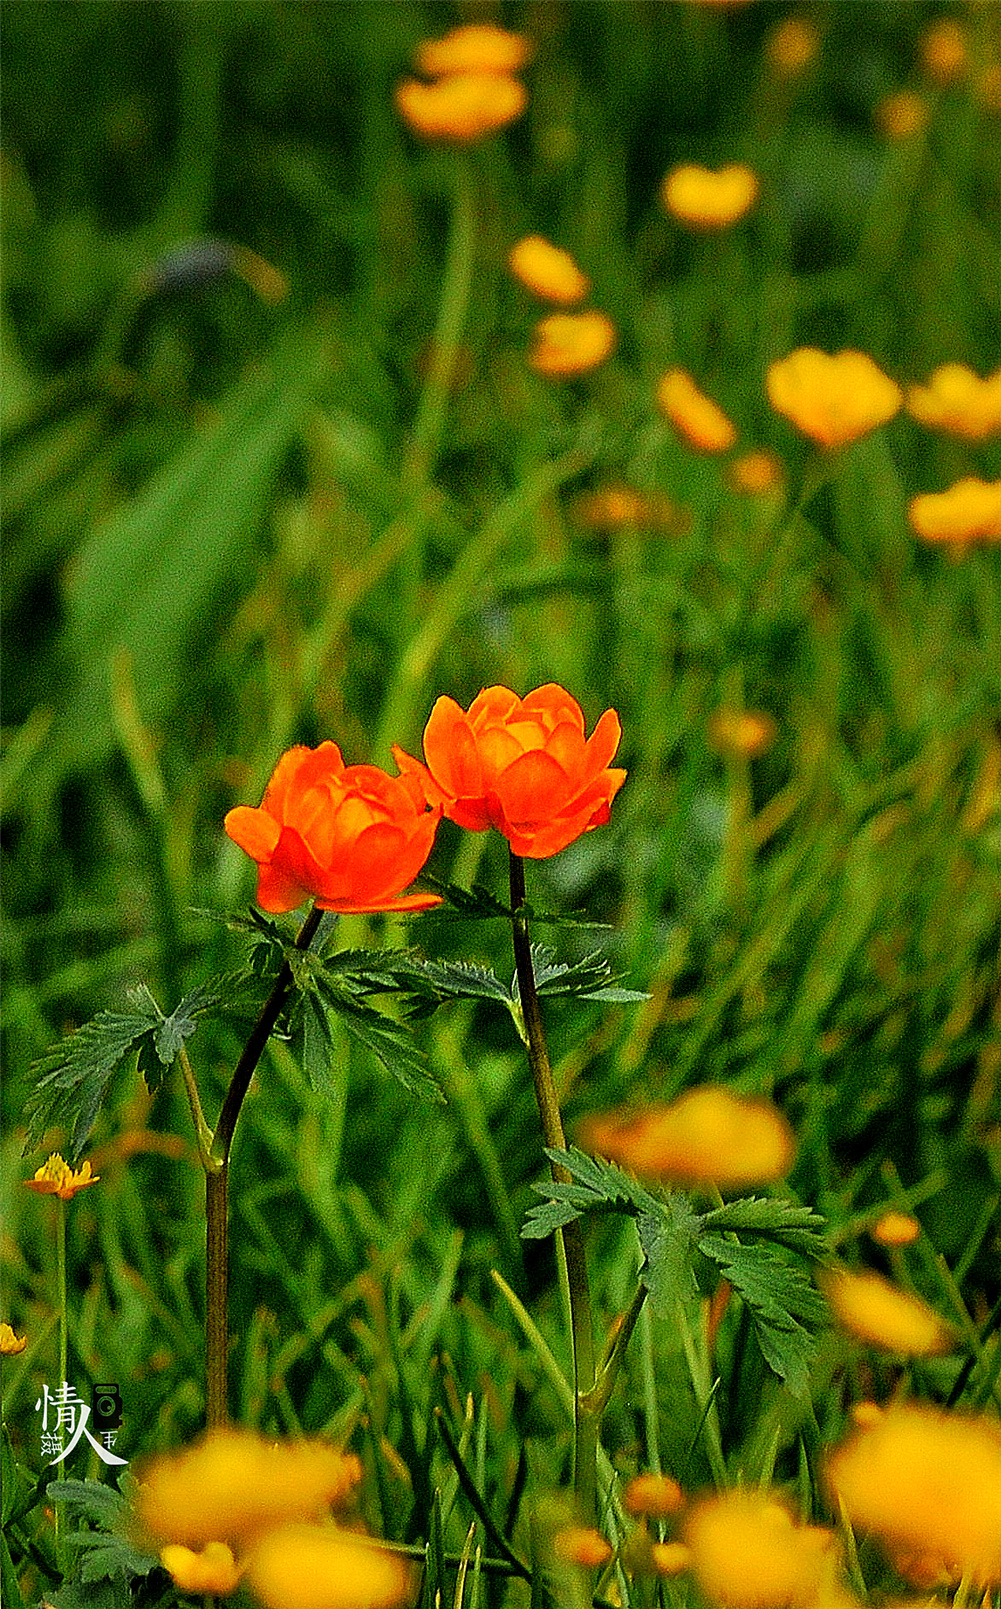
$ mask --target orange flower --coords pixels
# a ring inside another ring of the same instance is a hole
[[[879,131],[887,138],[893,140],[906,140],[922,132],[926,128],[929,118],[929,108],[925,99],[914,91],[901,90],[887,95],[876,106],[874,117]]]
[[[508,265],[513,275],[529,290],[541,300],[568,306],[580,301],[587,294],[590,284],[569,253],[537,235],[530,235],[518,241],[509,254]]]
[[[574,515],[579,522],[590,529],[608,532],[630,527],[679,531],[685,528],[686,514],[660,493],[645,493],[624,483],[611,483],[579,496],[574,502]]]
[[[79,1171],[73,1171],[59,1154],[53,1153],[48,1158],[45,1164],[38,1169],[30,1180],[23,1181],[27,1188],[41,1194],[53,1194],[64,1200],[70,1200],[80,1190],[99,1181],[100,1176],[92,1174],[90,1161],[84,1161]]]
[[[919,1221],[912,1215],[896,1209],[888,1209],[872,1227],[870,1232],[874,1240],[886,1246],[897,1247],[913,1243],[920,1236],[921,1228]]]
[[[606,1563],[612,1554],[612,1548],[598,1530],[592,1527],[569,1526],[556,1531],[553,1538],[553,1545],[556,1556],[564,1562],[577,1564],[587,1567],[598,1567]]]
[[[926,72],[933,82],[943,87],[960,79],[966,69],[968,58],[966,36],[963,28],[954,18],[940,17],[930,24],[923,34],[920,45],[922,61]]]
[[[288,1524],[266,1535],[249,1558],[248,1579],[255,1596],[269,1609],[391,1609],[414,1600],[414,1583],[411,1569],[402,1559],[356,1539],[349,1533],[318,1525]]]
[[[658,1519],[668,1518],[679,1510],[684,1502],[682,1488],[672,1476],[650,1472],[635,1476],[628,1483],[623,1494],[623,1503],[627,1512],[634,1516],[646,1515]]]
[[[325,741],[315,750],[298,745],[282,755],[269,782],[260,808],[238,806],[227,814],[224,824],[227,834],[259,864],[257,902],[267,912],[288,912],[313,895],[319,907],[344,913],[427,909],[440,902],[438,896],[400,893],[415,878],[429,856],[441,810],[427,809],[419,786],[409,777],[394,778],[370,764],[345,767],[337,744]]]
[[[528,358],[529,365],[538,372],[551,378],[569,377],[588,372],[606,360],[616,348],[616,328],[607,315],[597,309],[578,313],[559,313],[546,316],[536,324],[533,333],[533,347]]]
[[[0,1355],[16,1355],[24,1351],[27,1345],[27,1338],[17,1336],[10,1324],[3,1322],[0,1326]]]
[[[923,494],[911,500],[908,511],[911,527],[925,541],[950,545],[958,556],[976,541],[1001,542],[1001,481],[989,483],[968,476],[944,492]]]
[[[820,42],[820,33],[815,23],[805,16],[791,15],[782,19],[771,28],[765,40],[765,52],[768,63],[774,72],[785,77],[794,77],[804,71],[816,57]]]
[[[473,73],[488,73],[509,75],[517,72],[530,61],[534,48],[532,42],[525,36],[509,32],[489,23],[458,26],[443,37],[422,42],[417,49],[415,60],[418,70],[428,77]]]
[[[981,442],[1001,432],[1001,368],[984,380],[962,364],[951,363],[938,367],[924,387],[911,387],[907,397],[907,409],[915,419],[929,428],[941,430],[973,442]]]
[[[608,822],[612,800],[625,779],[626,771],[607,768],[621,737],[620,721],[613,709],[605,712],[588,740],[580,706],[562,687],[549,683],[522,699],[502,685],[485,689],[473,701],[467,714],[451,697],[441,697],[435,703],[423,735],[426,768],[396,747],[393,752],[402,772],[424,788],[427,799],[460,826],[477,832],[497,827],[517,854],[539,859],[554,855],[588,830]]]
[[[735,489],[746,494],[762,496],[781,488],[783,483],[783,468],[778,456],[766,449],[750,450],[734,459],[729,467],[729,479]]]
[[[169,1544],[161,1549],[160,1557],[163,1567],[170,1575],[176,1586],[186,1593],[228,1596],[236,1590],[241,1574],[231,1549],[224,1543],[209,1541],[201,1551],[194,1551],[180,1544]]]
[[[661,200],[665,210],[681,222],[695,229],[706,230],[722,229],[736,222],[750,210],[758,195],[758,181],[753,171],[744,165],[734,164],[715,171],[692,164],[682,164],[666,175],[661,188]]]
[[[875,1422],[858,1430],[828,1456],[825,1483],[836,1501],[843,1504],[852,1525],[874,1533],[890,1548],[925,1558],[936,1555],[948,1563],[953,1580],[968,1574],[979,1586],[1001,1585],[1001,1428],[995,1419],[969,1417],[909,1404],[891,1404]]]
[[[657,401],[661,411],[688,444],[699,450],[711,453],[725,452],[734,445],[738,435],[734,425],[713,400],[701,392],[687,373],[679,369],[672,369],[665,373],[658,384]]]
[[[812,348],[800,348],[769,366],[766,383],[769,400],[775,411],[787,417],[801,432],[829,451],[850,443],[891,419],[901,407],[902,394],[898,386],[864,353],[849,350],[830,355]]]
[[[708,734],[713,747],[725,757],[755,758],[765,753],[772,745],[777,734],[777,724],[774,718],[765,712],[734,709],[724,707],[713,712],[709,718]]]
[[[877,1272],[858,1272],[844,1268],[826,1270],[819,1278],[836,1323],[850,1335],[890,1352],[911,1356],[932,1356],[949,1352],[954,1342],[954,1332],[921,1297],[898,1288]]]
[[[695,1507],[685,1529],[685,1540],[691,1551],[693,1569],[705,1598],[722,1609],[802,1609],[821,1600],[824,1586],[834,1581],[840,1557],[834,1532],[818,1527],[796,1525],[787,1509],[766,1491],[743,1491],[739,1489],[706,1498]]]
[[[398,111],[413,132],[421,137],[458,144],[471,144],[522,116],[527,102],[527,91],[520,81],[506,74],[480,71],[453,74],[428,84],[416,79],[405,79],[395,87],[395,100]]]
[[[738,1096],[723,1088],[706,1086],[687,1091],[668,1105],[650,1107],[637,1113],[612,1113],[589,1119],[581,1133],[585,1146],[635,1170],[638,1174],[654,1177],[683,1187],[715,1184],[721,1188],[759,1184],[786,1176],[795,1154],[795,1138],[785,1118],[770,1102]]]

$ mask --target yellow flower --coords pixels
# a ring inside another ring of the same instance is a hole
[[[848,350],[831,355],[812,348],[799,348],[769,366],[766,382],[768,398],[775,411],[790,419],[797,429],[829,451],[858,439],[894,417],[902,403],[901,389],[864,353]]]
[[[765,712],[720,708],[709,717],[708,734],[713,747],[721,754],[728,757],[755,758],[766,752],[775,740],[778,725],[773,717]]]
[[[178,1544],[169,1544],[160,1550],[161,1563],[179,1589],[185,1592],[227,1596],[236,1590],[241,1574],[230,1548],[224,1543],[209,1541],[199,1553]]]
[[[688,1091],[669,1104],[626,1114],[611,1113],[588,1120],[581,1131],[584,1145],[643,1174],[682,1186],[718,1185],[719,1189],[763,1183],[786,1176],[795,1154],[795,1140],[788,1122],[770,1102],[738,1096],[723,1088],[706,1086]]]
[[[947,544],[959,555],[976,541],[1001,542],[1001,481],[988,483],[970,476],[958,482],[944,492],[921,494],[910,501],[908,513],[911,526],[920,537],[929,542]]]
[[[578,267],[569,253],[537,235],[523,237],[512,249],[508,259],[508,266],[515,277],[538,298],[564,306],[570,306],[582,300],[589,290],[590,282]]]
[[[698,450],[710,453],[727,452],[734,444],[738,436],[734,425],[713,400],[700,391],[690,376],[683,370],[671,369],[662,376],[657,389],[657,400],[660,410],[687,443]]]
[[[533,44],[526,36],[509,32],[489,23],[458,26],[441,38],[424,41],[419,45],[415,58],[417,69],[428,77],[473,73],[515,74],[530,61],[534,50]]]
[[[929,107],[923,97],[913,91],[902,90],[887,95],[877,105],[874,116],[876,126],[886,138],[897,141],[907,140],[920,133],[926,128],[929,118]]]
[[[667,1518],[679,1510],[684,1501],[682,1489],[677,1481],[669,1475],[651,1472],[635,1476],[628,1482],[623,1495],[623,1503],[627,1512],[634,1516],[644,1515],[659,1519]]]
[[[770,30],[765,41],[765,54],[769,65],[774,72],[785,77],[793,77],[804,71],[816,57],[820,42],[820,34],[816,24],[807,18],[793,14],[778,21]]]
[[[693,1571],[707,1600],[723,1609],[806,1609],[817,1602],[825,1585],[836,1575],[839,1557],[834,1533],[819,1527],[797,1526],[787,1509],[766,1491],[733,1491],[703,1500],[694,1509],[685,1528],[685,1539],[691,1551]]]
[[[890,1209],[882,1215],[872,1227],[871,1232],[872,1238],[881,1244],[892,1247],[897,1247],[913,1243],[920,1235],[920,1223],[913,1215],[894,1209]]]
[[[57,1152],[48,1157],[45,1164],[38,1169],[30,1180],[23,1181],[27,1188],[41,1194],[53,1194],[64,1200],[70,1200],[80,1190],[97,1182],[101,1176],[92,1174],[90,1160],[84,1162],[78,1171],[74,1171]]]
[[[140,1476],[139,1517],[146,1531],[157,1539],[198,1547],[212,1541],[241,1542],[284,1520],[313,1518],[330,1506],[346,1502],[362,1476],[358,1458],[317,1442],[272,1443],[249,1431],[216,1430],[181,1452],[155,1459]]]
[[[953,1580],[967,1574],[980,1587],[1001,1584],[1001,1428],[995,1419],[949,1414],[923,1406],[894,1404],[874,1423],[855,1432],[826,1459],[826,1483],[835,1501],[843,1503],[852,1525],[875,1534],[892,1549],[912,1550],[917,1555],[939,1555],[949,1566]]]
[[[247,1574],[250,1587],[267,1609],[392,1609],[414,1599],[412,1573],[402,1559],[356,1540],[351,1535],[328,1527],[289,1524],[265,1534],[249,1558]]]
[[[715,171],[692,164],[682,164],[668,173],[662,183],[661,198],[664,209],[682,223],[699,230],[722,229],[736,222],[748,212],[757,198],[759,186],[755,175],[746,165],[734,164]]]
[[[0,1355],[15,1355],[24,1351],[27,1344],[27,1337],[17,1337],[11,1325],[3,1321],[0,1325]]]
[[[614,325],[607,315],[594,309],[579,313],[553,313],[538,321],[533,332],[533,346],[528,358],[529,365],[539,373],[552,378],[569,377],[588,372],[606,360],[615,349],[617,336]]]
[[[837,1324],[851,1335],[890,1352],[912,1356],[930,1356],[948,1352],[954,1343],[954,1332],[930,1306],[919,1297],[898,1288],[876,1272],[859,1272],[841,1268],[826,1271],[819,1279]]]
[[[943,87],[961,78],[967,66],[967,49],[965,31],[954,18],[940,17],[930,24],[921,38],[920,47],[922,61],[927,75],[936,84]]]
[[[983,380],[963,364],[951,363],[938,367],[925,386],[912,386],[907,395],[907,409],[916,420],[932,429],[938,429],[973,442],[981,442],[1001,432],[1001,368]]]
[[[781,488],[784,479],[783,466],[777,455],[765,449],[759,449],[746,452],[733,460],[729,467],[729,480],[736,490],[751,495],[762,496]]]
[[[613,531],[628,526],[650,529],[678,530],[685,528],[686,518],[685,513],[660,494],[644,493],[623,483],[613,483],[582,495],[574,503],[574,516],[582,524],[594,530]]]
[[[567,1563],[573,1563],[587,1567],[597,1567],[606,1563],[612,1554],[612,1548],[604,1537],[593,1527],[569,1526],[557,1531],[553,1537],[553,1548],[558,1558]]]
[[[656,1573],[665,1578],[672,1578],[691,1568],[692,1560],[691,1550],[686,1544],[678,1542],[655,1543],[651,1547],[651,1562]]]
[[[424,138],[458,144],[471,144],[522,116],[527,102],[527,91],[520,81],[506,74],[480,71],[450,75],[428,84],[416,79],[403,80],[396,86],[395,99],[398,111],[413,132]]]

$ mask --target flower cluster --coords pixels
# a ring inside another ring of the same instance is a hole
[[[492,24],[473,24],[456,28],[442,38],[423,42],[416,53],[416,66],[425,78],[406,78],[397,85],[395,93],[396,108],[412,131],[423,138],[458,145],[472,144],[520,117],[527,106],[527,90],[516,74],[532,57],[532,44],[526,37],[508,32]]]
[[[371,765],[346,766],[336,743],[290,749],[279,760],[259,807],[236,806],[225,817],[225,831],[258,865],[257,903],[267,912],[293,910],[311,895],[319,908],[344,913],[426,910],[441,902],[439,895],[401,892],[425,866],[442,815],[471,830],[499,829],[516,854],[546,858],[609,819],[611,802],[625,778],[625,771],[608,767],[622,735],[617,714],[607,710],[588,739],[581,707],[564,689],[549,683],[522,699],[504,686],[484,689],[465,713],[451,697],[437,700],[423,736],[425,764],[394,747],[401,776],[393,777]]]

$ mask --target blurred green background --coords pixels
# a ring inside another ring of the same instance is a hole
[[[231,804],[256,801],[283,747],[333,737],[350,760],[388,764],[393,741],[414,752],[434,698],[560,680],[594,720],[611,704],[621,713],[628,780],[608,825],[532,871],[531,899],[611,923],[599,941],[649,1005],[551,1016],[569,1124],[582,1112],[714,1080],[778,1098],[801,1137],[794,1189],[843,1227],[905,1185],[923,1190],[923,1223],[979,1320],[997,1297],[1001,933],[1001,591],[998,551],[923,551],[906,524],[910,496],[1001,471],[998,442],[971,448],[928,433],[903,414],[817,475],[812,451],[766,405],[766,366],[798,344],[864,349],[904,386],[955,359],[987,374],[1001,353],[999,10],[995,4],[561,4],[47,3],[5,8],[4,267],[4,1190],[8,1315],[33,1338],[14,1383],[23,1406],[53,1372],[48,1204],[20,1191],[21,1112],[33,1057],[142,978],[164,1006],[234,957],[236,940],[200,913],[246,908],[253,870],[220,829]],[[427,1357],[448,1350],[449,1390],[501,1375],[509,1423],[533,1424],[533,1367],[498,1338],[488,1267],[521,1268],[517,1232],[540,1161],[531,1093],[507,1023],[465,1006],[419,1030],[449,1106],[418,1107],[345,1043],[335,1102],[320,1101],[279,1042],[244,1117],[234,1175],[235,1408],[248,1422],[345,1430],[362,1411],[414,1468],[399,1378],[426,1392]],[[137,1443],[176,1439],[199,1419],[200,1187],[182,1098],[121,1079],[94,1137],[101,1183],[71,1207],[74,1366],[80,1377],[121,1380]],[[466,154],[423,146],[400,125],[391,96],[420,39],[486,15],[535,39],[525,118]],[[572,250],[620,333],[617,355],[585,380],[552,383],[525,365],[535,309],[504,268],[513,241],[535,231]],[[725,465],[683,447],[654,406],[656,378],[674,364],[688,369],[738,424],[741,448],[770,447],[785,463],[786,491],[759,499],[734,491]],[[749,163],[762,179],[759,206],[731,232],[695,238],[663,215],[656,192],[666,170],[681,161]],[[463,196],[473,234],[458,367],[445,415],[429,433],[419,424]],[[428,918],[409,927],[347,918],[345,943],[393,938],[511,968],[504,931]],[[581,517],[582,496],[619,481],[671,501],[668,526],[596,530]],[[503,844],[443,828],[430,869],[503,892]],[[720,706],[771,714],[778,736],[760,759],[718,753],[708,723]],[[921,60],[924,30],[946,16],[966,30],[968,62],[952,83],[935,84]],[[240,1045],[240,1023],[202,1028],[191,1047],[212,1108]],[[769,41],[789,15],[816,28],[816,57],[794,75],[776,68]],[[601,1243],[595,1299],[609,1316],[629,1293],[621,1244]],[[900,89],[920,95],[926,124],[907,139],[881,133],[879,107]],[[410,1374],[385,1364],[385,1281],[402,1315]],[[525,1276],[541,1292],[552,1272],[544,1262]]]

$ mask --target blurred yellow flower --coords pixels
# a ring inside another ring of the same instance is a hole
[[[176,1586],[184,1592],[228,1597],[234,1591],[239,1583],[241,1572],[229,1547],[224,1543],[209,1541],[202,1550],[197,1552],[179,1544],[169,1544],[160,1550],[160,1561]]]
[[[1001,368],[983,380],[966,366],[949,362],[935,370],[926,385],[911,387],[907,395],[907,410],[918,421],[929,428],[941,430],[973,442],[981,442],[1001,432]]]
[[[707,1498],[695,1506],[685,1528],[685,1539],[691,1551],[693,1572],[706,1599],[724,1609],[807,1609],[818,1602],[824,1587],[835,1578],[840,1560],[836,1538],[831,1530],[795,1524],[790,1512],[768,1492],[736,1490]]]
[[[897,413],[903,400],[901,390],[865,353],[847,350],[831,355],[813,348],[799,348],[772,364],[767,371],[766,386],[772,409],[788,418],[799,431],[829,451],[842,447],[885,423]]]
[[[474,73],[515,74],[530,61],[534,51],[533,43],[527,36],[509,32],[489,22],[456,27],[443,37],[422,42],[416,51],[415,64],[421,73],[432,78],[448,75]]]
[[[450,74],[429,84],[416,79],[405,79],[396,86],[394,97],[398,111],[413,132],[424,138],[462,145],[472,143],[505,126],[522,115],[527,104],[527,91],[520,81],[506,74],[487,72]]]
[[[927,1303],[917,1296],[898,1288],[877,1272],[840,1268],[825,1270],[818,1278],[837,1325],[854,1337],[888,1351],[909,1356],[932,1356],[948,1352],[954,1344],[954,1332]]]
[[[728,477],[735,489],[750,495],[764,495],[782,487],[784,480],[783,466],[777,455],[765,449],[755,449],[742,454],[733,460],[729,466]]]
[[[720,708],[712,713],[708,722],[708,735],[713,748],[722,755],[732,757],[755,758],[766,752],[774,742],[777,732],[777,724],[774,718],[765,712]]]
[[[40,1194],[53,1194],[64,1200],[70,1200],[80,1190],[99,1181],[100,1176],[92,1174],[90,1161],[84,1161],[79,1171],[74,1171],[58,1153],[52,1153],[31,1179],[23,1181],[26,1187]]]
[[[672,1578],[691,1568],[692,1562],[691,1550],[686,1544],[678,1542],[655,1543],[651,1547],[651,1562],[656,1573],[665,1578]]]
[[[657,387],[657,402],[660,410],[687,443],[698,450],[710,453],[724,452],[733,446],[737,438],[736,428],[715,402],[699,390],[689,374],[679,369],[671,369],[663,375]]]
[[[345,1503],[362,1477],[359,1459],[316,1441],[273,1443],[247,1430],[217,1429],[181,1452],[154,1459],[140,1475],[139,1518],[146,1531],[155,1539],[197,1547],[213,1541],[241,1542],[284,1520],[314,1518],[330,1506]]]
[[[661,199],[664,209],[679,221],[697,230],[713,230],[725,228],[739,220],[750,210],[757,198],[759,187],[757,178],[751,169],[741,164],[733,164],[716,171],[692,164],[682,164],[667,174],[662,182]]]
[[[564,1562],[595,1568],[605,1564],[612,1555],[612,1548],[605,1538],[594,1527],[568,1526],[556,1531],[553,1537],[553,1546],[556,1556]]]
[[[630,526],[638,528],[680,531],[687,528],[687,512],[678,508],[666,497],[658,493],[644,493],[623,483],[614,483],[580,495],[573,505],[575,517],[579,523],[594,530],[611,531]]]
[[[564,306],[570,306],[582,300],[589,290],[590,282],[581,271],[570,254],[538,235],[530,235],[518,241],[509,254],[508,265],[513,275],[538,298]]]
[[[947,544],[958,556],[977,541],[992,542],[1001,541],[1001,482],[987,482],[968,476],[944,492],[920,494],[910,501],[908,513],[912,528],[924,541]]]
[[[903,90],[887,94],[875,108],[874,119],[877,128],[886,138],[897,141],[907,140],[920,133],[925,129],[929,120],[929,108],[925,99],[914,91]]]
[[[550,314],[538,321],[533,330],[533,346],[528,357],[529,365],[539,373],[552,378],[569,377],[588,372],[606,360],[615,349],[617,337],[614,325],[607,315],[595,309],[583,312]]]
[[[1001,63],[993,62],[986,66],[979,75],[975,86],[977,97],[986,110],[993,114],[1001,114]]]
[[[892,1247],[897,1247],[913,1243],[919,1237],[921,1228],[919,1221],[912,1215],[896,1209],[890,1209],[881,1215],[871,1229],[872,1238],[881,1244]]]
[[[623,1496],[623,1504],[627,1512],[634,1516],[644,1515],[659,1519],[666,1518],[675,1513],[681,1508],[684,1498],[680,1485],[674,1478],[666,1474],[650,1472],[637,1475],[627,1483]]]
[[[938,1555],[949,1564],[953,1579],[968,1575],[979,1588],[1001,1584],[1001,1427],[995,1419],[949,1414],[926,1406],[891,1404],[878,1421],[855,1432],[826,1458],[826,1485],[835,1501],[843,1504],[854,1527],[875,1533],[889,1548],[910,1550],[919,1555]]]
[[[765,40],[765,55],[769,66],[776,74],[786,77],[793,77],[804,71],[816,57],[820,42],[820,33],[816,24],[807,17],[793,14],[783,18],[772,26]]]
[[[781,1179],[788,1172],[795,1154],[795,1137],[784,1116],[768,1101],[739,1096],[723,1088],[706,1086],[685,1092],[673,1102],[632,1113],[611,1113],[590,1118],[582,1127],[582,1144],[642,1174],[681,1186],[739,1187]]]
[[[248,1560],[247,1580],[254,1593],[268,1609],[391,1609],[414,1600],[414,1576],[404,1561],[390,1553],[358,1541],[349,1534],[327,1527],[289,1523],[263,1536]]]
[[[920,42],[920,54],[925,71],[934,84],[944,87],[955,82],[964,75],[967,64],[967,48],[965,31],[956,19],[949,17],[939,17],[932,22],[925,31]]]
[[[10,1324],[3,1322],[0,1326],[0,1355],[17,1355],[25,1350],[27,1343],[27,1337],[18,1337]]]

